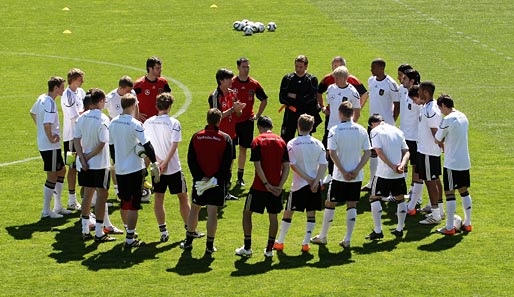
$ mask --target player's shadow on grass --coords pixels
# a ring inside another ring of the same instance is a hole
[[[380,240],[375,240],[364,243],[362,247],[358,247],[352,248],[356,253],[361,254],[371,254],[381,252],[390,252],[396,249],[398,244],[403,240],[400,238],[393,238],[395,239],[387,240],[388,241]]]
[[[179,245],[179,242],[164,245],[159,242],[152,242],[137,248],[125,248],[124,241],[115,245],[111,250],[92,255],[81,263],[92,271],[98,271],[104,269],[125,269],[141,263],[147,260],[154,260],[158,259],[157,254],[170,250]],[[111,244],[109,243],[101,243],[104,244]]]
[[[419,250],[431,252],[439,252],[445,250],[447,250],[453,248],[459,243],[463,240],[463,233],[459,233],[452,236],[448,236],[439,234],[435,234],[442,237],[439,238],[431,243],[419,246],[418,249]]]
[[[8,233],[16,240],[24,240],[31,239],[35,232],[47,232],[54,231],[54,228],[67,224],[71,220],[77,219],[79,215],[74,213],[75,214],[68,215],[60,219],[41,219],[36,222],[28,224],[16,226],[10,226],[5,228]]]
[[[273,269],[273,259],[268,257],[263,257],[265,258],[261,261],[253,264],[247,263],[250,258],[242,257],[235,261],[234,265],[236,270],[231,272],[230,276],[236,277],[253,275],[262,274],[267,272]]]
[[[354,262],[351,258],[351,253],[350,249],[341,249],[341,251],[336,253],[331,253],[325,245],[319,245],[318,256],[319,258],[319,262],[309,264],[310,267],[317,268],[327,268],[333,266],[339,266],[353,263]]]
[[[182,252],[182,254],[177,263],[175,267],[166,269],[167,272],[173,272],[179,275],[184,276],[202,273],[206,273],[211,271],[212,269],[210,266],[214,259],[212,254],[206,252],[202,258],[196,259],[192,257],[191,251],[187,250]]]
[[[59,263],[66,263],[72,261],[80,261],[85,259],[85,255],[97,249],[98,244],[94,243],[92,240],[84,242],[82,239],[80,229],[81,231],[81,223],[78,219],[75,224],[67,228],[58,230],[59,232],[56,234],[54,243],[52,245],[54,252],[49,255],[49,257],[53,258]]]

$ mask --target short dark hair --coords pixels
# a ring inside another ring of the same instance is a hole
[[[236,62],[237,66],[239,66],[244,62],[249,62],[249,60],[247,58],[243,57],[239,58]]]
[[[216,80],[219,86],[220,84],[220,82],[225,79],[232,79],[234,76],[233,72],[230,70],[224,68],[220,68],[216,73]]]
[[[346,117],[352,117],[353,113],[354,113],[353,108],[353,107],[350,101],[343,101],[339,106],[338,111]]]
[[[409,90],[408,95],[410,98],[419,97],[419,86],[417,85],[413,85]]]
[[[161,59],[155,56],[151,56],[153,57],[148,58],[146,62],[146,67],[147,73],[149,72],[149,68],[153,68],[156,64],[161,65],[162,65]]]
[[[92,88],[88,90],[87,94],[90,94],[91,98],[91,104],[94,105],[98,104],[102,99],[105,99],[105,94],[103,90],[96,88]]]
[[[378,65],[384,68],[386,67],[386,64],[385,60],[384,60],[381,58],[377,58],[373,60],[371,64],[373,65],[374,64]]]
[[[60,87],[65,81],[62,77],[54,76],[52,76],[48,81],[48,91],[51,92],[53,91],[55,87]]]
[[[312,130],[314,125],[314,123],[315,121],[313,116],[306,114],[302,114],[298,119],[298,126],[300,131],[304,132],[308,132]]]
[[[174,99],[172,95],[169,93],[165,92],[160,94],[159,94],[156,99],[156,106],[159,111],[164,110],[168,110],[166,109],[170,108],[174,101]]]
[[[308,63],[308,58],[304,55],[298,55],[295,59],[295,63],[298,62],[303,62],[305,66],[306,65],[307,67]]]
[[[257,121],[257,126],[259,127],[266,128],[270,129],[273,128],[273,123],[271,119],[267,116],[261,116]]]
[[[413,84],[418,85],[420,82],[420,77],[421,79],[419,72],[416,70],[411,68],[409,69],[404,70],[406,71],[402,71],[406,77],[407,76],[410,80],[414,80],[416,82]]]
[[[398,71],[399,71],[405,74],[405,71],[409,69],[413,69],[413,67],[409,64],[402,64],[398,67]]]
[[[375,113],[369,117],[368,122],[368,126],[371,127],[373,123],[379,123],[383,121],[384,121],[382,116],[380,114],[376,113]]]
[[[207,115],[207,121],[208,125],[213,125],[218,126],[220,122],[222,117],[222,113],[219,109],[215,108],[212,108],[208,110]]]
[[[419,84],[419,88],[421,91],[421,89],[429,91],[429,93],[432,97],[435,91],[435,84],[431,81],[424,81]]]
[[[121,105],[123,109],[125,109],[132,106],[136,104],[136,96],[131,93],[126,93],[128,94],[123,95],[121,99]]]
[[[454,101],[451,97],[450,95],[446,94],[442,94],[438,97],[437,101],[437,105],[439,106],[442,106],[443,104],[448,108],[454,108]]]
[[[119,87],[123,88],[126,87],[133,87],[134,85],[132,80],[131,77],[127,76],[122,76],[119,81]]]
[[[91,95],[90,93],[86,93],[86,94],[83,100],[84,111],[90,110],[92,105],[93,105]]]

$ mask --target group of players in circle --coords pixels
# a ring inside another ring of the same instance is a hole
[[[186,229],[186,239],[179,245],[184,250],[192,249],[194,239],[206,235],[196,231],[200,209],[205,206],[208,214],[206,253],[216,252],[214,241],[217,228],[217,211],[228,200],[239,198],[230,194],[232,167],[238,144],[237,187],[245,187],[244,170],[248,148],[255,170],[255,175],[244,205],[243,214],[244,245],[235,250],[236,256],[252,256],[252,214],[268,212],[270,225],[264,256],[271,257],[274,250],[283,250],[285,239],[295,211],[306,212],[307,222],[305,236],[301,246],[303,253],[310,250],[310,243],[326,244],[337,203],[346,203],[346,233],[339,245],[349,249],[357,215],[356,206],[362,191],[368,191],[374,227],[366,239],[375,240],[384,238],[381,222],[382,209],[381,201],[396,202],[398,225],[391,233],[397,237],[403,237],[405,218],[418,212],[427,213],[420,224],[438,224],[446,217],[446,225],[436,231],[451,236],[459,229],[471,233],[471,198],[468,192],[470,162],[468,148],[468,121],[465,115],[454,108],[454,100],[445,93],[434,100],[435,84],[430,81],[421,81],[419,72],[406,63],[397,68],[400,87],[385,71],[386,62],[380,58],[372,61],[368,89],[347,70],[345,58],[337,56],[332,61],[332,71],[319,82],[315,76],[307,72],[308,58],[300,54],[294,61],[295,71],[284,76],[281,83],[279,98],[284,113],[280,136],[272,132],[274,125],[269,117],[263,116],[268,98],[260,83],[249,75],[250,63],[245,57],[237,60],[238,75],[225,68],[216,71],[217,88],[208,98],[207,126],[190,137],[187,161],[193,180],[190,203],[183,171],[178,155],[178,145],[182,140],[180,121],[169,115],[174,99],[166,79],[161,77],[162,61],[156,57],[150,57],[146,64],[147,74],[134,82],[127,76],[120,78],[118,87],[108,94],[95,87],[86,93],[81,87],[85,74],[79,69],[71,69],[67,74],[68,88],[62,77],[51,77],[48,83],[48,92],[38,97],[30,112],[38,131],[37,141],[47,175],[45,184],[42,218],[60,218],[74,210],[81,210],[82,238],[99,242],[115,241],[111,234],[126,234],[125,247],[138,247],[144,245],[135,232],[145,186],[155,192],[154,210],[162,242],[169,241],[163,197],[167,189],[179,198],[181,215]],[[117,195],[121,201],[120,211],[125,230],[113,226],[109,218],[107,198],[111,177]],[[454,226],[456,207],[455,189],[461,194],[464,213],[462,226]],[[284,209],[283,190],[291,168],[293,179],[279,230],[278,215]],[[69,195],[67,209],[62,206],[61,197],[67,164],[69,168],[67,178]],[[315,213],[324,209],[321,233],[313,237]],[[358,123],[362,109],[369,100],[368,131]],[[311,135],[323,121],[320,113],[325,115],[324,136],[321,142]],[[63,114],[63,132],[61,137],[56,99],[60,95]],[[424,182],[430,199],[426,206],[419,209]],[[363,187],[363,167],[370,161],[370,181]],[[412,185],[408,193],[406,182],[409,160],[412,168]],[[75,190],[77,177],[82,190],[82,205],[77,201]],[[328,184],[327,198],[322,200],[323,184]],[[152,185],[145,181],[148,169],[151,175]],[[260,101],[256,114],[253,109],[256,97]],[[446,199],[446,214],[442,199],[443,185]],[[443,170],[441,170],[441,152],[445,153]],[[64,159],[61,152],[61,138],[64,142]],[[259,133],[254,139],[254,121]],[[94,203],[96,217],[89,211]],[[394,125],[399,116],[399,129]],[[54,209],[49,207],[54,196]],[[443,173],[443,184],[438,177]]]

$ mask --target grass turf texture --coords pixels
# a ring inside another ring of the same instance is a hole
[[[41,160],[0,167],[0,231],[1,295],[97,295],[104,291],[109,295],[125,295],[135,292],[150,295],[239,295],[243,294],[262,295],[280,294],[303,295],[377,295],[386,296],[438,294],[442,295],[487,296],[510,295],[514,287],[510,280],[513,270],[511,205],[507,198],[511,195],[514,164],[511,128],[506,125],[514,110],[510,76],[513,66],[513,3],[505,0],[468,2],[450,1],[262,1],[255,3],[236,1],[219,1],[217,10],[209,8],[213,1],[126,1],[122,2],[81,1],[70,4],[70,11],[61,11],[67,3],[60,1],[4,1],[0,3],[2,35],[0,46],[0,100],[2,108],[0,163],[38,156],[34,128],[28,112],[37,96],[45,91],[47,78],[52,75],[65,76],[68,69],[78,67],[86,72],[84,88],[99,87],[107,92],[116,87],[118,78],[126,73],[136,79],[142,74],[147,56],[156,55],[163,59],[163,74],[184,83],[193,94],[193,101],[187,112],[179,117],[182,124],[184,141],[179,147],[182,163],[186,165],[187,144],[191,135],[203,127],[208,95],[215,87],[214,73],[220,66],[236,70],[235,60],[242,56],[249,57],[252,67],[251,75],[261,82],[270,97],[266,114],[273,118],[278,133],[281,121],[277,96],[281,77],[292,70],[294,56],[305,53],[310,59],[309,71],[320,78],[330,71],[330,59],[340,53],[347,58],[350,71],[365,82],[369,74],[369,63],[373,58],[382,57],[388,62],[387,72],[395,78],[398,64],[408,62],[420,71],[423,79],[432,79],[437,86],[436,93],[447,92],[456,99],[457,108],[467,114],[470,120],[470,145],[472,161],[473,232],[466,236],[443,237],[433,233],[435,226],[418,226],[419,217],[407,218],[405,239],[396,241],[387,231],[395,226],[394,207],[384,207],[384,240],[375,244],[363,239],[370,231],[372,222],[366,197],[362,197],[351,252],[343,252],[337,243],[344,235],[345,209],[339,206],[326,247],[312,246],[309,255],[299,252],[305,224],[304,214],[296,214],[286,241],[285,253],[267,261],[261,256],[267,237],[267,216],[254,215],[254,257],[245,261],[233,255],[233,250],[242,245],[241,211],[245,200],[230,201],[220,214],[216,245],[219,250],[212,258],[204,257],[204,239],[196,240],[191,255],[181,251],[177,245],[184,235],[176,198],[167,195],[168,225],[172,235],[168,243],[158,244],[159,235],[151,205],[145,205],[138,224],[138,234],[150,244],[129,253],[122,251],[123,236],[118,236],[118,242],[98,245],[81,242],[77,213],[62,220],[39,220],[44,179]],[[275,21],[279,27],[276,32],[245,37],[232,30],[232,21],[244,18],[264,22]],[[185,101],[185,94],[172,83],[176,111]],[[245,175],[248,189],[253,177],[253,165],[247,164]],[[115,225],[122,226],[116,202],[111,217]],[[322,213],[318,213],[316,232],[320,230]],[[198,228],[205,232],[205,215]],[[129,68],[104,64],[100,62],[125,65]],[[365,123],[367,107],[360,122]],[[462,215],[459,201],[457,212]],[[62,34],[67,28],[72,34]]]

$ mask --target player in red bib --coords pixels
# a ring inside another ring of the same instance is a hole
[[[142,123],[147,119],[158,114],[158,111],[156,107],[156,99],[158,95],[164,92],[171,92],[171,89],[166,79],[161,77],[162,63],[160,59],[156,56],[148,58],[146,64],[147,74],[136,81],[134,85],[134,90],[136,93],[139,104],[139,119]]]

